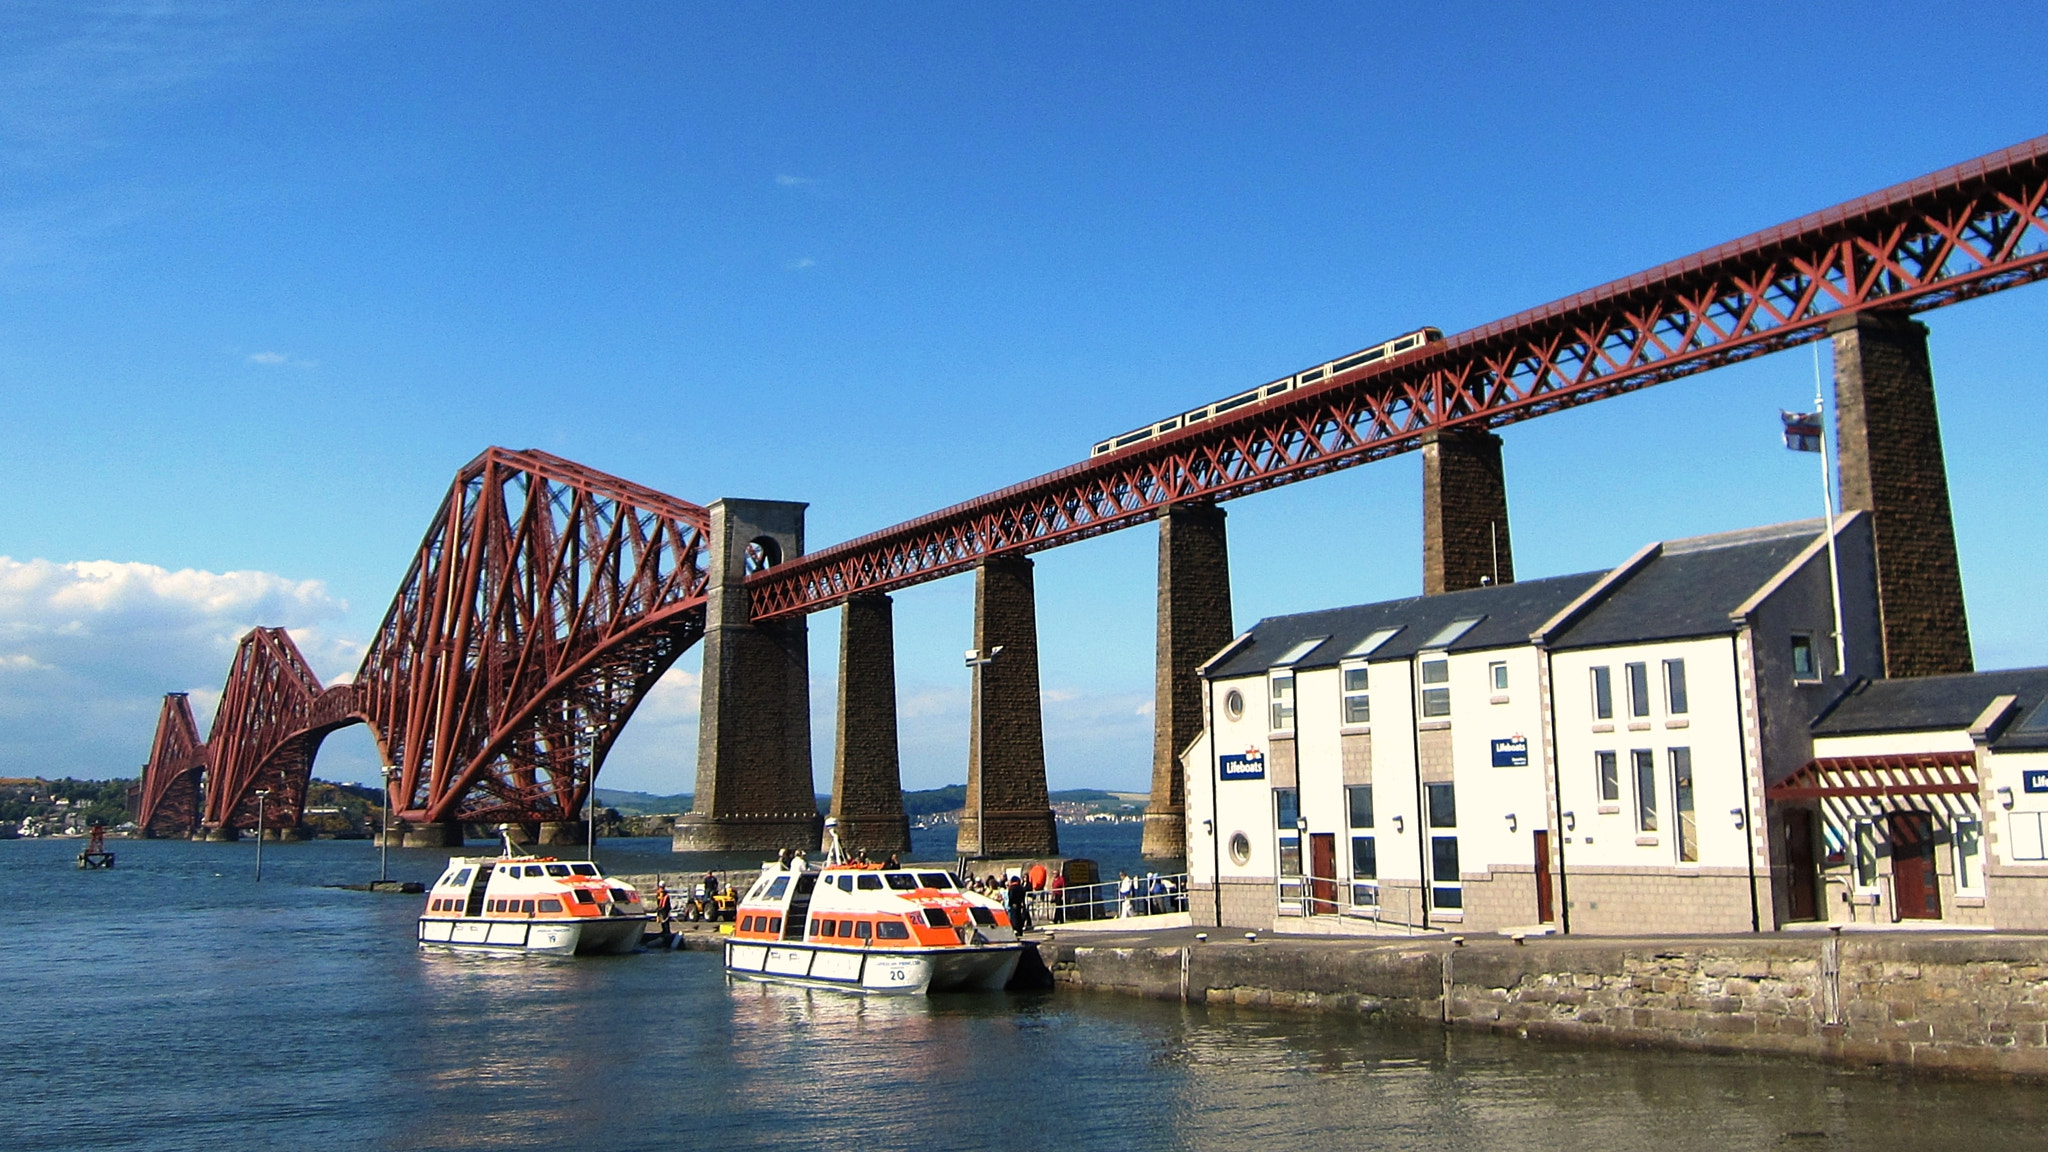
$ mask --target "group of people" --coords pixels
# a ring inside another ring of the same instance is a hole
[[[967,890],[1004,903],[1012,925],[1020,933],[1035,929],[1035,915],[1032,908],[1032,893],[1047,892],[1052,923],[1064,922],[1066,880],[1063,876],[1037,865],[1029,876],[1019,871],[1013,871],[1007,875],[969,876],[964,880]]]
[[[665,947],[673,940],[673,922],[679,912],[684,919],[707,921],[730,920],[737,903],[738,893],[730,884],[722,884],[717,873],[707,871],[693,891],[679,900],[664,882],[657,881],[653,903],[656,929]]]
[[[1117,887],[1118,899],[1118,917],[1125,918],[1140,915],[1162,914],[1186,910],[1182,894],[1172,880],[1153,872],[1137,878],[1120,871]]]

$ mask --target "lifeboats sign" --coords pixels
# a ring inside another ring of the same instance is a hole
[[[2026,770],[2022,773],[2024,791],[2028,793],[2048,793],[2048,770]]]
[[[1493,767],[1524,767],[1528,765],[1528,741],[1523,735],[1509,738],[1496,738],[1491,741],[1491,761]]]
[[[1225,754],[1219,758],[1219,775],[1221,780],[1256,780],[1265,778],[1265,757],[1261,751],[1254,748],[1240,754]]]

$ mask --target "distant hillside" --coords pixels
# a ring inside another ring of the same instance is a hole
[[[615,809],[625,816],[680,813],[692,810],[693,794],[659,795],[635,791],[600,788],[595,792],[600,806]],[[933,789],[904,792],[904,813],[913,819],[959,810],[966,804],[966,788],[964,784]],[[1143,807],[1145,801],[1141,795],[1092,789],[1072,789],[1052,792],[1049,800],[1055,805],[1074,805],[1097,811],[1114,812],[1126,806]],[[830,797],[821,795],[817,799],[819,812],[830,811]]]

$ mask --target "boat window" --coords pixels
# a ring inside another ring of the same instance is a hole
[[[465,886],[469,883],[472,873],[471,869],[465,868],[459,872],[451,883],[453,886],[460,887]]]
[[[570,896],[574,902],[588,904],[595,903],[595,900],[588,891],[581,889],[571,889]]]
[[[976,924],[984,926],[993,926],[995,922],[993,915],[989,909],[977,906],[970,909],[971,915]]]
[[[949,872],[945,874],[950,882],[948,886],[956,889],[965,887],[961,879],[958,875]]]
[[[610,890],[610,895],[613,901],[617,903],[627,903],[632,902],[636,899],[633,894],[622,889],[615,888]]]
[[[916,879],[911,873],[888,873],[883,877],[890,889],[900,891],[915,891],[919,886]]]
[[[934,908],[926,908],[923,913],[928,925],[933,927],[948,928],[953,925],[949,915],[944,909]]]
[[[563,904],[557,899],[541,899],[539,903],[539,911],[545,913],[560,913],[563,909]]]
[[[858,888],[862,890],[881,890],[883,886],[881,877],[873,874],[862,874],[857,879]]]
[[[771,932],[780,933],[782,926],[782,917],[777,916],[768,918],[768,923],[765,930]]]
[[[836,878],[837,886],[843,891],[849,892],[853,891],[853,878],[849,875],[841,875]]]
[[[528,877],[542,877],[545,873],[545,868],[540,865],[529,865],[525,867],[525,875]]]
[[[948,874],[940,872],[921,872],[916,875],[921,887],[944,890],[955,886],[950,883]]]
[[[600,873],[595,865],[586,863],[570,865],[573,874],[581,876],[596,876]]]
[[[766,899],[780,899],[787,890],[790,878],[786,876],[781,876],[774,879],[766,893]]]
[[[531,900],[522,900],[520,910],[522,913],[530,915],[535,911],[535,901]]]
[[[872,925],[868,922],[860,921],[854,923],[854,936],[860,939],[869,939],[872,934]]]
[[[806,895],[814,891],[818,877],[813,874],[805,874],[798,877],[796,888],[796,894],[800,896]]]
[[[553,864],[545,866],[545,871],[547,875],[556,877],[567,876],[571,874],[569,866],[564,864]]]
[[[814,937],[824,937],[832,935],[831,929],[833,925],[830,920],[815,918],[811,921],[810,934]]]
[[[905,924],[899,921],[891,920],[883,920],[876,925],[876,936],[880,939],[905,939],[909,938],[909,932]]]

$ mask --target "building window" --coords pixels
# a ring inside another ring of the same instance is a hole
[[[1613,716],[1613,701],[1611,669],[1605,666],[1591,668],[1592,681],[1593,715],[1596,720],[1611,720]]]
[[[1378,897],[1375,837],[1368,835],[1354,835],[1352,839],[1352,870],[1351,903],[1355,906],[1372,907],[1379,903]]]
[[[1954,822],[1952,832],[1952,850],[1954,859],[1955,881],[1958,894],[1981,894],[1983,889],[1982,852],[1982,825],[1979,819],[1972,817],[1959,817]]]
[[[1600,801],[1619,804],[1621,792],[1618,767],[1618,757],[1615,751],[1600,751],[1595,753],[1598,774]]]
[[[1878,830],[1874,820],[1864,818],[1856,821],[1853,827],[1854,847],[1853,881],[1858,894],[1875,894],[1879,885],[1878,858]]]
[[[1684,659],[1680,658],[1663,660],[1668,713],[1675,715],[1682,715],[1688,713],[1688,701]]]
[[[1225,697],[1225,710],[1228,718],[1234,721],[1242,719],[1245,705],[1243,695],[1238,689],[1232,688],[1227,693]]]
[[[1632,755],[1636,793],[1637,823],[1639,831],[1647,833],[1658,831],[1658,817],[1656,799],[1654,754],[1649,750],[1633,750]]]
[[[2048,837],[2045,838],[2041,812],[2009,812],[2003,817],[2012,839],[2011,858],[2016,861],[2042,861],[2048,858]]]
[[[1492,662],[1489,666],[1489,672],[1491,688],[1494,693],[1506,693],[1509,687],[1508,667],[1505,662]]]
[[[1343,668],[1342,676],[1343,723],[1349,725],[1365,724],[1370,722],[1369,698],[1369,670],[1365,664]]]
[[[1297,824],[1299,816],[1299,802],[1297,789],[1274,789],[1279,855],[1279,872],[1282,877],[1299,877],[1301,873],[1301,844]]]
[[[1294,726],[1294,676],[1291,670],[1273,672],[1269,682],[1271,728],[1275,730],[1291,730]]]
[[[1229,843],[1229,851],[1232,859],[1238,866],[1245,866],[1249,861],[1251,853],[1251,844],[1248,837],[1241,831],[1233,834]]]
[[[1454,831],[1449,834],[1432,834],[1430,838],[1430,906],[1442,910],[1462,910],[1462,886],[1460,878],[1458,840]],[[1457,826],[1454,785],[1445,783],[1426,785],[1427,817],[1431,830],[1452,830]]]
[[[1791,651],[1792,673],[1795,681],[1813,681],[1820,679],[1815,660],[1812,636],[1804,634],[1794,634],[1791,638]]]
[[[1428,808],[1429,825],[1433,828],[1456,828],[1457,822],[1454,784],[1437,783],[1425,785]]]
[[[1368,785],[1347,787],[1349,827],[1353,829],[1370,829],[1374,827],[1374,813],[1372,787]]]
[[[1689,748],[1673,748],[1668,750],[1673,788],[1677,857],[1680,862],[1698,862],[1697,828],[1695,814],[1692,766]]]
[[[1636,718],[1647,717],[1651,714],[1647,663],[1628,663],[1625,667],[1628,684],[1630,715]]]
[[[1449,688],[1448,661],[1444,658],[1422,660],[1420,664],[1421,681],[1424,686],[1422,690],[1422,716],[1427,717],[1447,717],[1451,711]]]

